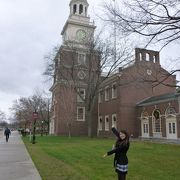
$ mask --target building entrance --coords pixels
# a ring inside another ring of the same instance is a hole
[[[142,137],[147,137],[148,139],[149,135],[149,123],[148,119],[144,119],[141,121],[141,125]]]
[[[167,139],[177,139],[177,129],[176,118],[174,117],[170,117],[172,118],[167,118],[166,121],[166,131]]]

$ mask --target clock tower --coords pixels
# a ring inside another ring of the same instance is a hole
[[[54,83],[50,90],[52,91],[53,106],[52,107],[52,116],[50,128],[52,134],[61,135],[66,135],[70,134],[75,135],[89,135],[88,131],[89,123],[87,119],[89,116],[87,112],[87,101],[92,96],[90,91],[93,87],[97,78],[96,72],[101,72],[98,70],[99,64],[99,58],[98,53],[94,50],[92,51],[90,44],[92,44],[94,39],[94,32],[95,28],[94,23],[90,22],[90,18],[88,15],[88,4],[87,0],[71,0],[69,5],[70,9],[70,13],[61,33],[63,40],[62,44],[59,50],[56,55],[55,64]]]
[[[71,45],[72,43],[78,47],[84,47],[86,46],[88,42],[92,41],[93,35],[94,37],[94,32],[95,28],[94,23],[90,22],[90,18],[87,13],[88,13],[88,8],[89,4],[88,4],[87,0],[71,0],[70,5],[69,3],[70,10],[70,14],[68,19],[65,24],[61,33],[61,34],[63,38],[63,44],[67,45]]]

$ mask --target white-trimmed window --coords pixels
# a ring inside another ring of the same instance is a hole
[[[107,114],[105,117],[105,131],[109,131],[109,116]]]
[[[86,65],[86,54],[84,53],[78,53],[78,64],[81,65]]]
[[[106,86],[105,89],[105,101],[108,101],[109,99],[109,86]]]
[[[77,107],[77,121],[85,121],[85,107]]]
[[[118,84],[114,83],[112,85],[112,98],[117,98],[117,85]]]
[[[99,116],[98,125],[98,130],[102,130],[103,129],[103,125],[102,116]]]
[[[116,114],[112,114],[112,127],[113,125],[116,129],[117,127],[117,115]]]
[[[99,92],[99,96],[98,100],[99,98],[99,102],[100,104],[103,100],[103,91],[101,89]]]
[[[85,98],[85,89],[81,88],[78,88],[77,97],[77,102],[84,102]]]
[[[150,133],[148,132],[149,130],[149,125],[147,123],[143,123],[143,132],[146,133]]]

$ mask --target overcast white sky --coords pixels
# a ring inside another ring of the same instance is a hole
[[[49,88],[44,82],[44,77],[42,76],[45,66],[44,56],[48,54],[52,50],[54,46],[61,42],[61,37],[60,33],[69,15],[69,4],[70,0],[0,0],[0,110],[7,112],[9,112],[8,110],[12,105],[12,101],[20,97],[29,96],[33,93],[36,88]],[[94,8],[99,2],[93,0],[89,0],[90,8],[89,6],[89,11],[92,12]]]
[[[44,77],[42,76],[45,66],[44,56],[53,49],[52,48],[61,42],[61,31],[69,15],[69,4],[70,0],[0,0],[0,110],[4,111],[8,114],[8,110],[12,105],[13,100],[17,99],[23,96],[24,97],[30,96],[36,88],[44,89],[48,89],[47,84],[44,83]],[[89,13],[93,19],[97,20],[93,15],[96,11],[103,0],[88,0],[90,6],[89,9]],[[174,53],[167,48],[166,53],[170,53],[170,58]],[[165,53],[161,55],[161,60],[165,54]],[[178,48],[175,52],[179,51]]]

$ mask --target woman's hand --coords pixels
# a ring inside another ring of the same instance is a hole
[[[106,157],[107,155],[108,154],[104,154],[103,157]]]

